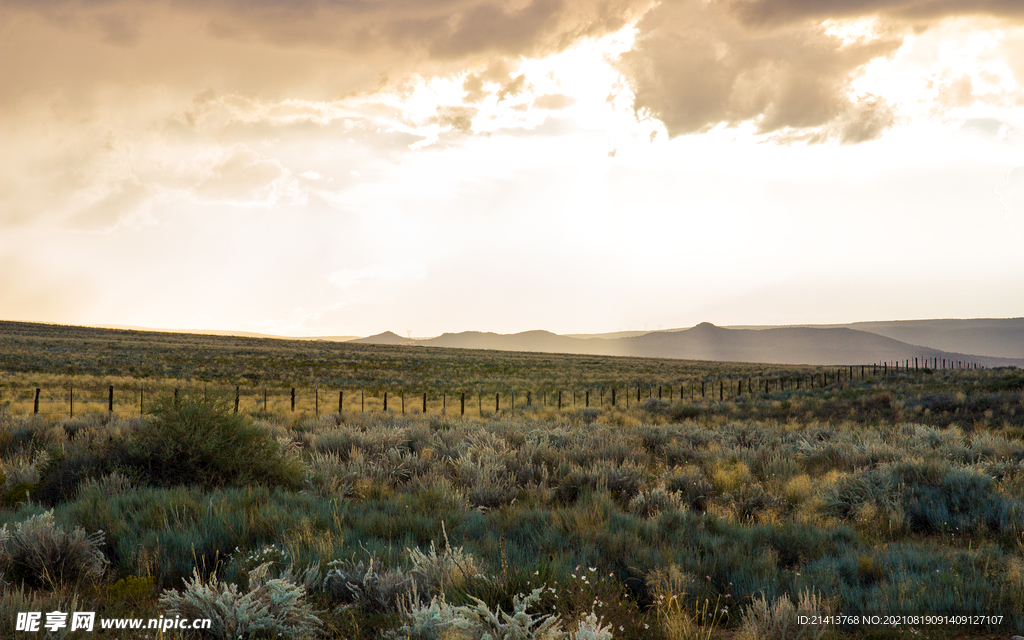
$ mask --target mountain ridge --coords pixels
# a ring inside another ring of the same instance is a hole
[[[471,331],[444,334],[430,339],[406,339],[389,332],[357,341],[372,344],[397,344],[383,341],[398,338],[401,344],[414,344],[420,346],[531,352],[648,357],[743,362],[826,365],[916,361],[921,367],[925,361],[961,362],[981,366],[1024,366],[1024,358],[1008,358],[950,351],[906,343],[884,335],[846,327],[784,327],[740,329],[719,327],[706,321],[688,329],[654,331],[643,335],[612,338],[562,336],[542,329],[511,334]]]
[[[291,337],[240,331],[216,330],[175,331],[203,335],[228,335],[265,338],[415,346],[425,346],[548,353],[676,358],[788,364],[818,364],[863,363],[934,358],[976,363],[982,366],[1024,366],[1024,318],[980,318],[859,322],[842,324],[770,325],[737,325],[721,327],[704,321],[690,328],[661,329],[654,331],[624,331],[601,334],[559,334],[540,329],[510,334],[477,331],[449,332],[430,338],[403,337],[389,330],[369,337],[333,336]],[[176,332],[169,330],[105,324],[105,328]]]

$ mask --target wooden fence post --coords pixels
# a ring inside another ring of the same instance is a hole
[[[319,403],[318,386],[315,386],[315,416],[318,417],[319,415]]]
[[[402,416],[403,415],[405,415],[404,391],[404,389],[400,391],[401,409]]]
[[[263,401],[263,405],[264,413],[268,412],[267,411],[267,397],[268,393],[267,390],[267,385],[266,382],[264,386]]]
[[[41,392],[40,388],[35,388],[34,408],[33,412],[36,416],[39,412],[39,408],[40,392]]]
[[[495,395],[495,413],[498,413],[500,410],[500,392],[496,392]]]
[[[339,394],[338,413],[341,414],[343,413],[343,390],[339,390]]]
[[[461,392],[460,414],[460,416],[464,416],[465,414],[465,392]]]
[[[527,391],[526,405],[527,407],[532,406],[532,396],[531,391]]]
[[[144,380],[140,384],[140,418],[144,412]]]
[[[724,381],[720,380],[720,402],[724,400]]]
[[[112,414],[113,410],[114,398],[114,386],[110,384],[108,392],[108,414]]]
[[[423,407],[422,411],[425,415],[427,412],[427,394],[425,391],[423,394]]]
[[[240,396],[240,387],[236,384],[236,391],[234,403],[234,413],[237,414],[239,410]]]
[[[387,413],[387,409],[388,393],[386,390],[384,393],[383,403],[384,401],[383,407],[383,411]]]
[[[589,408],[589,389],[585,391],[585,408]]]
[[[562,407],[562,392],[560,389],[558,392],[558,410],[561,411]]]
[[[294,412],[295,408],[295,389],[293,386],[291,389],[291,411]]]
[[[611,405],[614,407],[616,404],[615,388],[613,387],[611,390]]]

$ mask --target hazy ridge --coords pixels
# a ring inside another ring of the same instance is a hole
[[[702,323],[693,328],[661,331],[623,337],[571,337],[538,330],[511,334],[476,332],[447,333],[431,339],[409,339],[390,332],[352,341],[369,344],[399,344],[440,347],[579,354],[673,358],[741,362],[759,362],[781,364],[861,364],[918,358],[919,363],[936,358],[988,366],[1024,366],[1024,320],[1013,319],[1004,321],[924,321],[877,323],[858,323],[854,325],[728,328]],[[937,348],[936,343],[983,347],[986,353]],[[894,335],[918,341],[913,343],[898,339]]]
[[[229,330],[197,330],[179,332],[191,334],[329,341],[384,345],[403,345],[548,353],[648,357],[783,364],[855,364],[918,359],[920,363],[934,358],[965,362],[982,366],[1024,366],[1024,318],[1003,319],[950,319],[864,322],[828,325],[752,326],[719,327],[705,322],[691,328],[650,331],[622,331],[603,334],[582,334],[560,335],[542,329],[510,334],[474,331],[447,333],[431,338],[408,338],[389,331],[369,337],[325,336],[298,338]],[[139,327],[106,325],[109,329],[143,329]]]

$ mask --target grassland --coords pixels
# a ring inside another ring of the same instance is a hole
[[[581,638],[1003,637],[1024,630],[1024,380],[1020,370],[916,371],[837,378],[835,369],[457,351],[110,332],[27,325],[3,335],[0,447],[2,505],[0,629],[9,634],[17,611],[92,610],[108,617],[209,614],[219,621],[214,637],[479,638],[486,632],[513,633],[509,623],[483,613],[520,609],[518,637]],[[1003,616],[999,624],[785,627],[797,613],[848,615],[950,614]],[[437,395],[514,389],[521,395],[515,410],[486,406],[461,418],[455,403],[442,415]],[[337,390],[367,390],[376,403],[336,413]],[[57,390],[48,412],[33,416],[23,394],[36,387]],[[69,415],[63,411],[63,388],[70,385],[99,397]],[[629,386],[631,405],[599,403],[600,391]],[[396,403],[383,413],[378,393],[407,390],[405,415]],[[128,400],[108,414],[104,399],[111,384]],[[151,396],[141,417],[131,393],[144,383]],[[251,390],[237,415],[232,408],[236,385]],[[318,387],[328,396],[317,415],[309,391]],[[295,412],[288,403],[291,386],[301,390]],[[264,411],[261,385],[276,392]],[[588,409],[579,401],[586,390],[594,391]],[[715,382],[732,391],[720,402]],[[563,389],[562,411],[550,394]],[[433,401],[422,413],[421,392]],[[700,398],[699,382],[714,390]]]

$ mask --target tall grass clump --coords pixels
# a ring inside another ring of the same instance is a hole
[[[829,628],[826,624],[799,624],[802,617],[814,620],[830,613],[830,607],[824,599],[809,591],[804,591],[799,594],[796,605],[787,596],[781,596],[771,602],[766,598],[755,598],[752,603],[746,610],[740,631],[737,640],[820,640]]]
[[[129,461],[151,484],[159,486],[196,485],[205,487],[263,485],[301,488],[304,471],[301,463],[288,455],[274,437],[266,430],[233,413],[225,399],[198,397],[185,394],[180,398],[165,396],[158,399],[152,409],[153,419],[145,422],[132,436],[128,455]]]
[[[433,541],[430,543],[429,550],[425,552],[416,547],[407,550],[412,572],[428,592],[434,592],[463,587],[469,579],[480,577],[485,574],[475,557],[460,547],[452,547],[448,539],[447,532],[442,521],[445,545],[442,551],[438,551]]]

